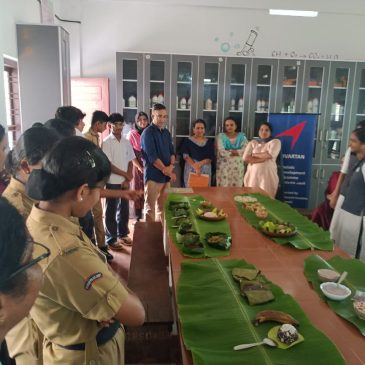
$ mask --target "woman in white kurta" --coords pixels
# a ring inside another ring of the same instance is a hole
[[[356,160],[348,174],[349,175],[348,186],[345,193],[336,205],[335,211],[336,215],[335,219],[331,223],[331,238],[344,250],[353,257],[356,256],[365,262],[365,220],[364,216],[365,212],[365,128],[359,128],[352,132],[349,145],[352,153],[356,155]],[[358,243],[361,243],[361,245],[357,253]]]
[[[243,187],[244,165],[242,161],[242,156],[247,143],[247,139],[244,133],[236,131],[237,127],[236,121],[230,117],[224,119],[224,133],[220,133],[216,138],[217,154],[217,167],[216,178],[217,186],[226,187]]]
[[[259,138],[250,141],[245,150],[243,156],[243,161],[248,164],[247,167],[247,171],[244,177],[244,186],[249,187],[259,187],[268,193],[271,197],[275,197],[278,187],[279,180],[277,170],[276,159],[281,149],[281,144],[280,140],[271,138],[272,128],[269,123],[264,122],[260,125],[259,132]]]

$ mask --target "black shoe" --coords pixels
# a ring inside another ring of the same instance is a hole
[[[99,247],[99,248],[105,255],[108,262],[113,260],[114,258],[115,257],[108,252],[108,247],[106,246],[102,246],[104,247]]]

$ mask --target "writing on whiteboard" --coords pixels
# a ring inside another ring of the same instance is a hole
[[[328,54],[317,52],[313,52],[305,53],[301,52],[291,51],[274,50],[271,52],[271,56],[274,57],[280,58],[284,57],[291,58],[297,58],[319,60],[338,60],[340,55],[336,54]]]

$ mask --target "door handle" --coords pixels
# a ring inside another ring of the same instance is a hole
[[[321,128],[319,131],[319,138],[318,138],[321,143],[323,136],[323,131]]]
[[[319,170],[320,169],[316,168],[314,174],[314,178],[317,179],[318,179],[319,175]]]
[[[328,138],[329,134],[327,129],[326,131],[325,138],[325,142],[329,141],[328,140]]]
[[[325,175],[325,169],[323,168],[321,168],[321,179],[324,179]]]

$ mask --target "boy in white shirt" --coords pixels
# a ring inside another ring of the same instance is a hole
[[[102,148],[111,163],[111,168],[112,172],[106,186],[107,189],[129,189],[129,183],[132,178],[132,161],[136,159],[133,149],[130,143],[122,134],[124,123],[124,119],[122,115],[118,113],[114,113],[109,116],[109,123],[112,133],[104,139]],[[129,204],[128,200],[119,198],[106,198],[105,224],[106,242],[112,250],[123,250],[123,244],[131,246],[132,242],[128,236],[129,232],[128,224],[129,218]]]

